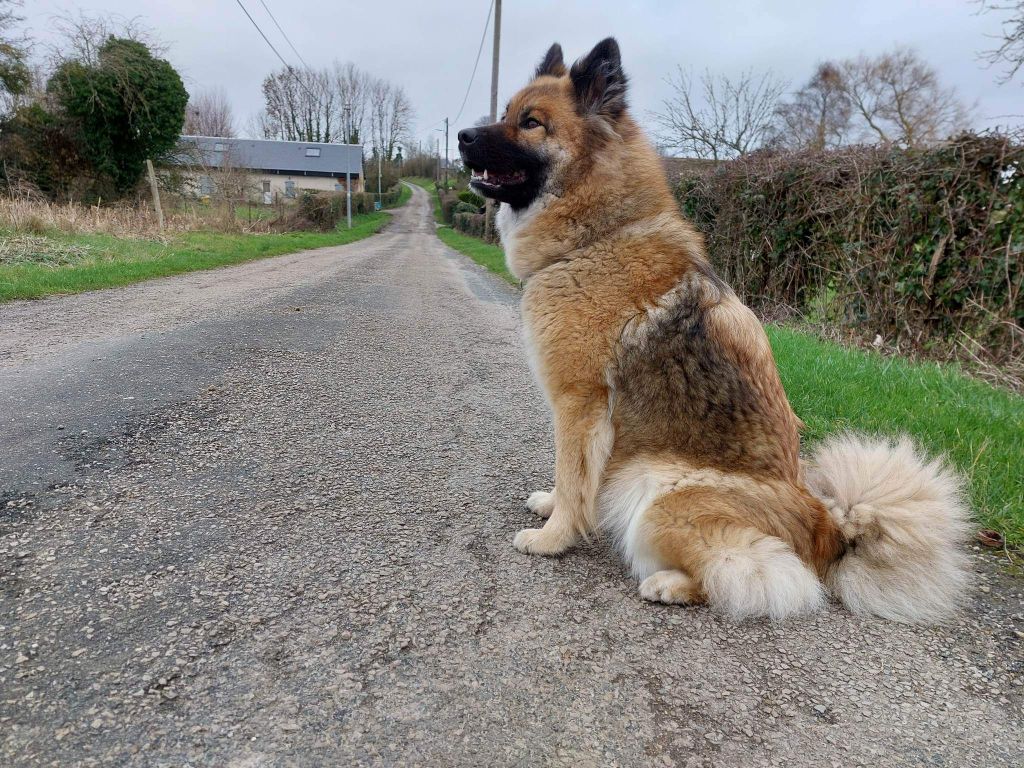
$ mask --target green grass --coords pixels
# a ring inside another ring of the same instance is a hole
[[[503,251],[499,246],[491,245],[477,238],[458,231],[443,223],[439,200],[434,182],[430,179],[411,177],[406,180],[427,190],[433,200],[435,220],[439,225],[436,231],[438,236],[445,244],[480,264],[512,284],[518,285],[519,281],[507,270]]]
[[[379,231],[389,221],[389,214],[380,212],[354,216],[352,230],[343,228],[327,233],[301,232],[277,234],[229,234],[210,232],[191,232],[173,236],[167,242],[123,239],[107,235],[72,235],[56,232],[45,235],[57,252],[73,250],[81,255],[71,263],[52,264],[40,263],[0,264],[0,302],[16,299],[38,298],[46,295],[72,293],[124,285],[148,279],[213,268],[308,249],[346,244],[369,236]],[[0,238],[10,237],[12,233],[0,232]]]
[[[442,226],[437,229],[437,235],[446,245],[467,256],[514,285],[518,285],[519,281],[507,270],[503,251],[500,247],[486,243],[477,238],[455,230],[448,226]]]
[[[412,191],[408,186],[402,184],[400,187],[399,197],[396,203],[393,207],[400,207],[406,204],[411,199]],[[385,206],[385,208],[391,207],[393,206]]]
[[[909,433],[934,454],[944,453],[969,480],[971,500],[979,525],[1001,531],[1010,546],[1024,547],[1024,457],[1024,398],[969,378],[950,366],[913,362],[821,341],[803,332],[777,327],[767,328],[787,394],[795,411],[808,424],[804,437],[810,442],[844,429],[887,435]]]
[[[932,454],[945,454],[968,479],[971,503],[979,526],[999,530],[1011,548],[1024,548],[1024,438],[1024,398],[968,377],[952,366],[914,362],[841,346],[794,329],[772,326],[767,329],[787,393],[795,411],[808,425],[803,437],[808,444],[839,431],[852,430],[880,435],[910,434]],[[445,243],[513,283],[515,279],[506,271],[502,249],[442,225],[436,232]],[[433,193],[433,183],[426,179],[409,179]],[[435,195],[435,215],[441,219]]]
[[[13,247],[0,250],[0,301],[36,298],[52,294],[64,294],[124,285],[148,279],[219,267],[314,248],[347,244],[377,233],[390,220],[390,214],[383,212],[353,215],[353,229],[348,230],[343,222],[335,231],[325,233],[301,232],[274,234],[234,234],[200,231],[174,235],[166,241],[119,238],[107,235],[75,235],[54,231],[41,236],[0,231],[0,240]],[[236,206],[234,215],[241,220],[266,218],[278,214],[274,208],[253,204]],[[402,206],[411,199],[412,191],[403,185],[396,203],[384,209]]]
[[[439,197],[436,195],[436,185],[434,181],[430,179],[422,177],[408,177],[405,180],[426,190],[431,197],[433,203],[434,217],[436,222],[444,226]]]

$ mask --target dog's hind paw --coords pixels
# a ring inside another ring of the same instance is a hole
[[[528,498],[526,502],[527,508],[532,512],[545,519],[550,517],[554,509],[555,502],[554,491],[550,492],[544,491],[533,492]]]
[[[644,600],[669,604],[692,604],[701,601],[700,593],[691,577],[681,571],[675,570],[663,570],[655,573],[642,581],[639,587],[639,593]]]

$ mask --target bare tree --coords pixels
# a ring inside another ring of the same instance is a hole
[[[274,138],[274,129],[268,116],[266,110],[261,110],[254,114],[250,114],[243,126],[242,131],[242,135],[246,137],[265,139]]]
[[[659,137],[665,147],[701,158],[727,159],[746,154],[760,147],[769,134],[777,104],[787,85],[768,71],[758,79],[749,70],[735,80],[722,75],[714,76],[707,70],[701,78],[699,93],[695,93],[694,84],[690,75],[678,66],[676,77],[667,79],[674,93],[663,102],[663,111],[653,115],[660,128]]]
[[[264,137],[293,141],[323,142],[328,143],[336,140],[338,110],[336,90],[332,87],[332,79],[326,70],[299,69],[288,67],[273,73],[265,78],[262,87],[265,100],[265,116],[262,122]]]
[[[190,98],[186,111],[184,133],[191,135],[222,137],[235,137],[235,129],[233,112],[226,93],[222,87],[201,91]]]
[[[115,14],[92,14],[79,10],[77,14],[68,12],[51,17],[51,27],[56,33],[57,42],[47,46],[51,67],[55,68],[64,62],[72,60],[91,66],[99,66],[99,51],[111,36],[142,42],[156,56],[164,56],[169,48],[137,17],[128,18]]]
[[[374,78],[369,85],[369,118],[372,141],[375,154],[381,154],[384,160],[392,161],[398,143],[409,135],[414,114],[410,100],[401,86],[394,85],[383,79]]]
[[[339,124],[342,132],[349,131],[345,139],[346,143],[359,143],[363,142],[368,109],[370,77],[351,62],[344,63],[334,62],[332,76],[333,85],[336,91],[339,114]],[[349,114],[344,113],[347,107]]]
[[[863,56],[843,62],[840,66],[845,89],[860,127],[860,140],[910,147],[928,146],[966,128],[970,121],[970,111],[959,98],[954,89],[943,87],[934,68],[921,59],[915,51],[907,48],[898,48],[893,51],[874,58]]]
[[[345,141],[372,145],[388,161],[393,160],[399,142],[409,134],[414,114],[410,100],[402,87],[369,75],[351,63],[341,64],[336,61],[331,69],[316,70],[287,68],[271,74],[264,81],[265,110],[250,120],[247,130],[264,138],[324,142]]]
[[[1002,24],[1001,36],[997,38],[998,44],[996,48],[983,52],[982,57],[991,64],[1005,65],[1008,69],[999,79],[1000,83],[1010,82],[1024,66],[1024,0],[1009,0],[1005,2],[991,2],[991,0],[979,0],[982,12],[994,11],[1008,13]]]
[[[851,128],[852,106],[840,68],[831,62],[826,62],[819,65],[813,77],[787,101],[780,104],[776,110],[777,121],[773,131],[772,144],[791,149],[809,149],[819,151],[840,146],[847,142]]]

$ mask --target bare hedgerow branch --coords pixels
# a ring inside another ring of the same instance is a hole
[[[1008,68],[998,81],[1003,84],[1010,81],[1024,68],[1024,0],[1017,0],[1013,2],[991,2],[991,0],[976,0],[980,6],[980,12],[1003,12],[1008,14],[1002,23],[1001,36],[996,38],[997,46],[981,53],[982,58],[991,65],[1004,65]]]
[[[716,76],[707,71],[700,78],[700,94],[696,93],[691,75],[678,66],[676,76],[667,79],[673,94],[663,102],[663,111],[652,114],[659,128],[658,134],[663,146],[700,158],[719,160],[742,156],[760,147],[770,132],[776,107],[787,86],[769,71],[757,79],[750,69],[735,80],[722,75]]]

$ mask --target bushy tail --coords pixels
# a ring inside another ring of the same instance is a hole
[[[871,613],[892,620],[911,623],[937,622],[949,617],[964,600],[969,577],[963,541],[967,533],[969,513],[963,499],[963,489],[960,477],[940,460],[928,460],[906,436],[894,442],[855,435],[841,435],[818,445],[806,469],[805,484],[827,506],[846,544],[845,552],[829,568],[825,584],[852,612]]]

